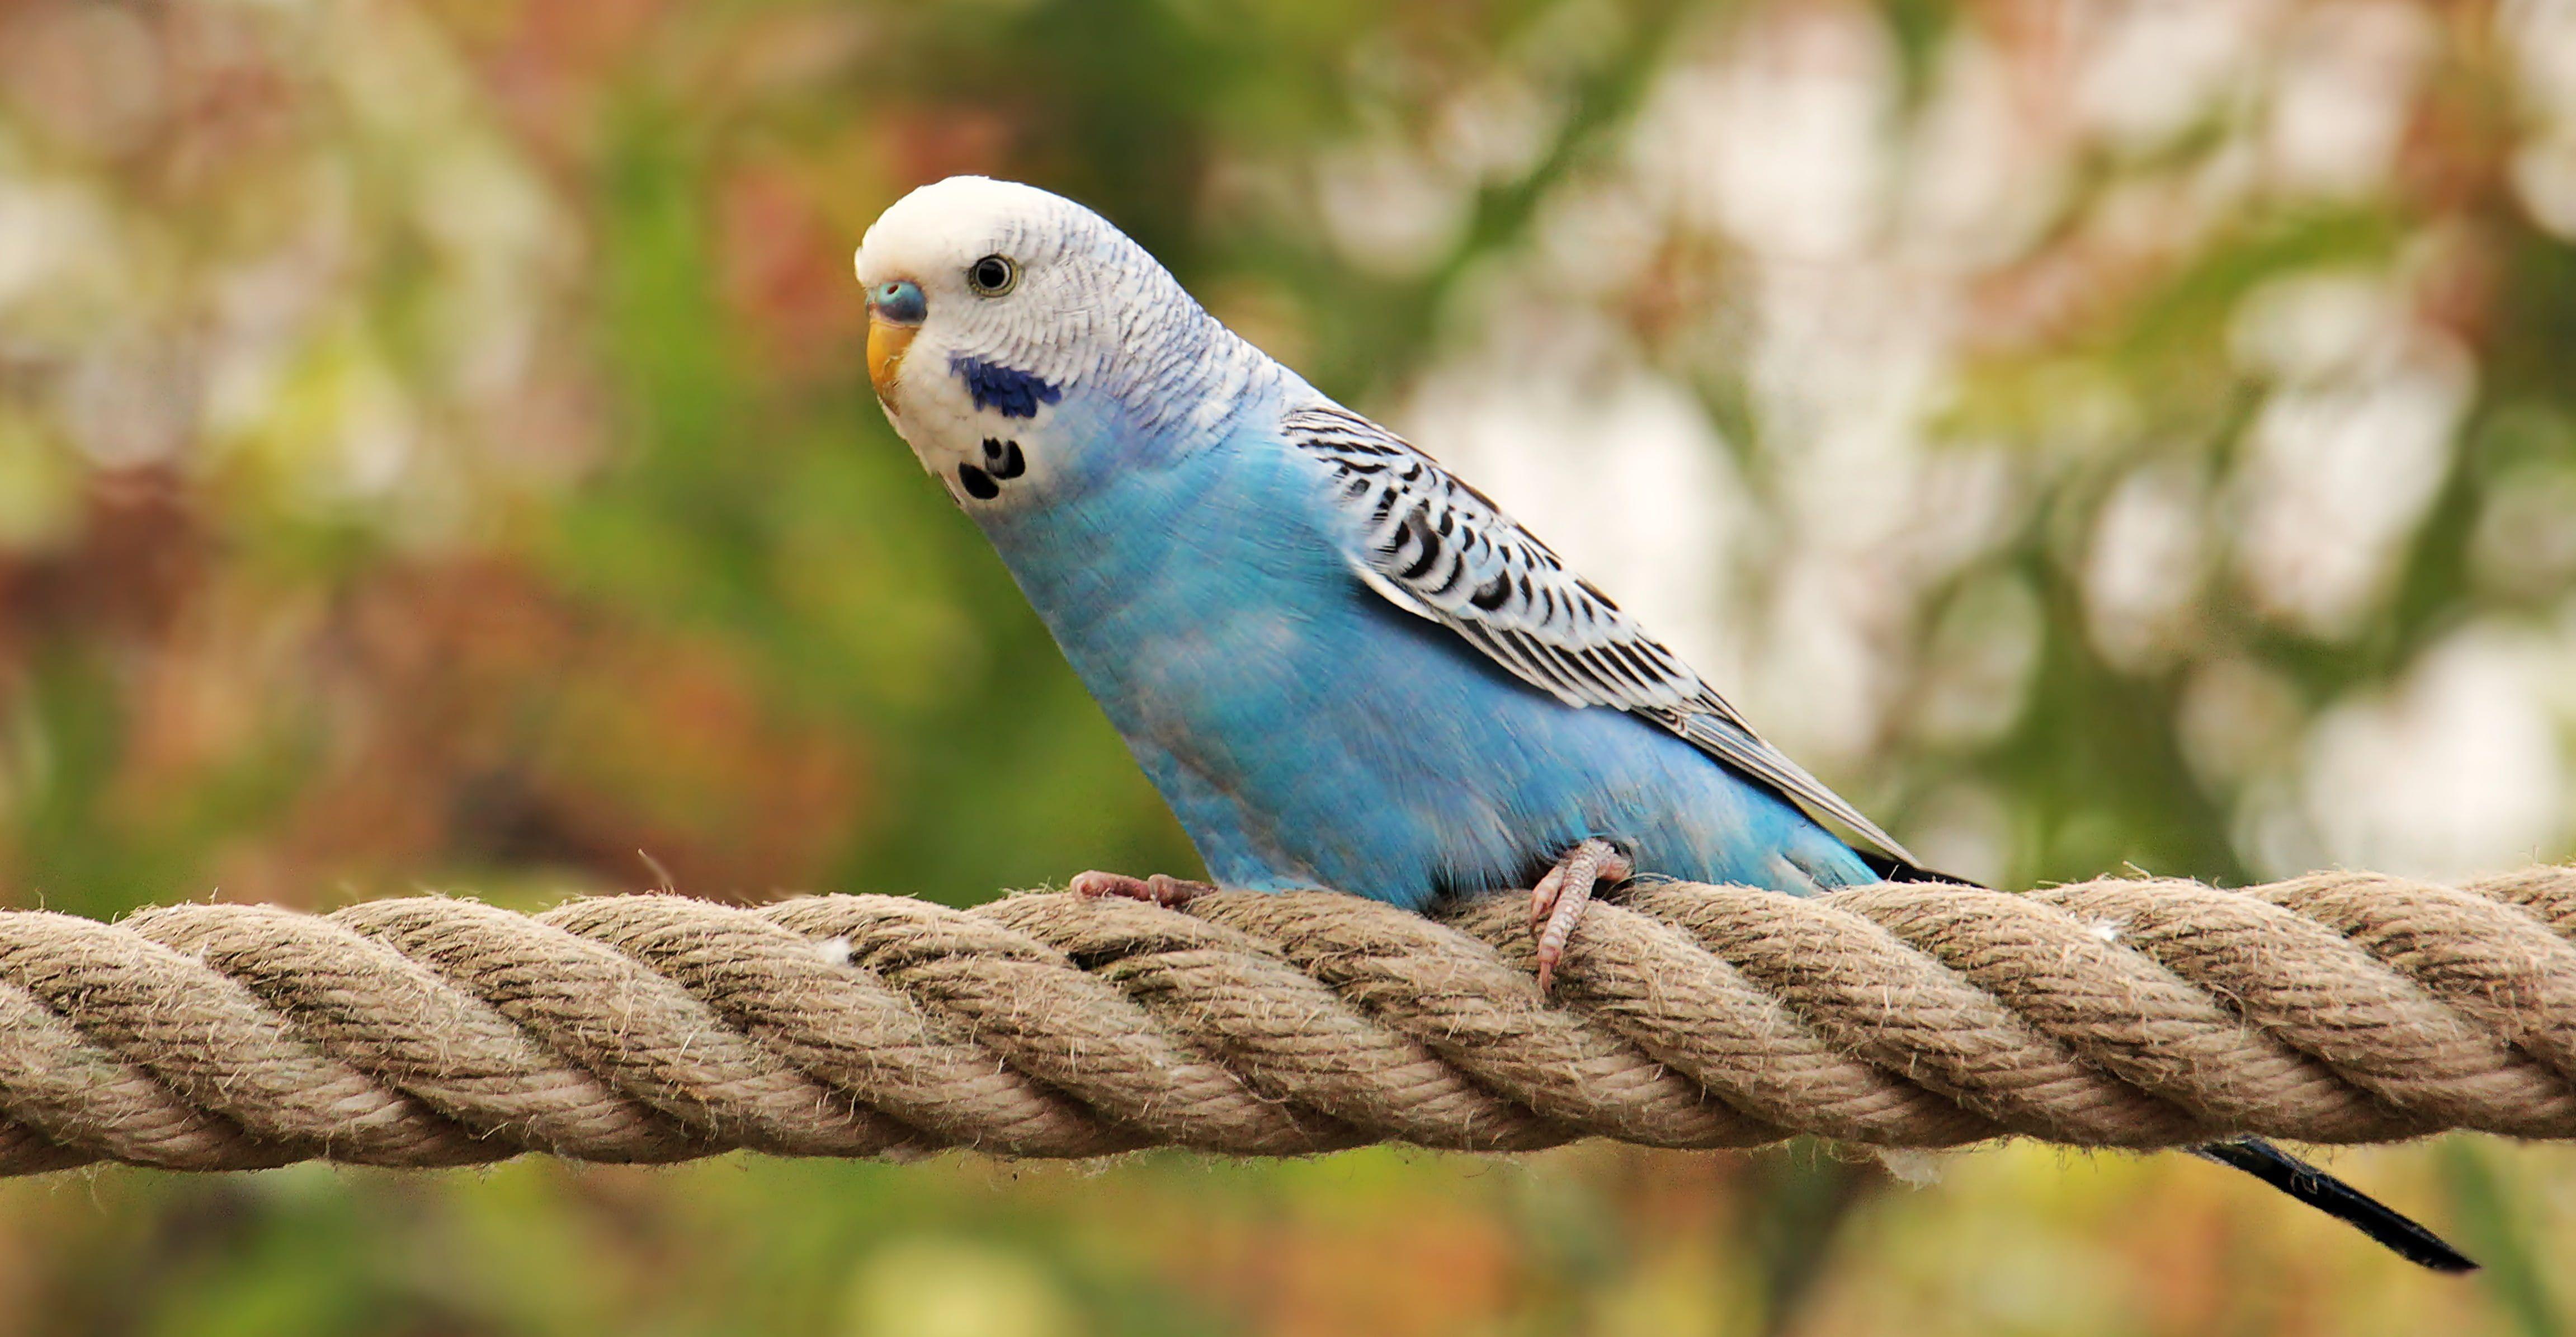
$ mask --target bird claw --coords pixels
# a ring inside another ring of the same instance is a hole
[[[1067,886],[1073,894],[1088,899],[1115,897],[1140,901],[1169,908],[1180,908],[1196,897],[1218,890],[1213,885],[1156,874],[1143,878],[1091,869],[1076,875]]]
[[[1539,880],[1532,893],[1531,930],[1538,939],[1536,951],[1537,983],[1543,994],[1551,991],[1555,972],[1571,935],[1592,898],[1597,882],[1606,881],[1615,885],[1628,879],[1635,872],[1631,860],[1608,842],[1593,837],[1578,844]]]

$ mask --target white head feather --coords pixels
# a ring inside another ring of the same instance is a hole
[[[1032,444],[1031,474],[1042,479],[1053,462],[1038,456],[1053,408],[1039,408],[1036,419],[1005,420],[995,407],[978,405],[956,367],[965,359],[1034,376],[1067,395],[1110,395],[1136,431],[1215,424],[1262,385],[1288,373],[1210,317],[1148,253],[1095,212],[1054,194],[1021,184],[968,175],[918,188],[890,207],[867,232],[854,260],[859,282],[868,289],[903,280],[919,286],[925,310],[917,329],[893,332],[894,353],[883,358],[872,339],[872,375],[889,417],[928,467],[951,484],[955,463],[973,458],[983,439],[1008,427]],[[1012,268],[1012,283],[998,295],[976,291],[968,275],[987,256],[1001,256]]]

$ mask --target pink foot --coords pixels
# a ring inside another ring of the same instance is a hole
[[[1587,839],[1568,852],[1533,888],[1531,930],[1537,937],[1537,983],[1544,994],[1552,989],[1554,973],[1572,933],[1591,900],[1597,882],[1607,881],[1615,885],[1634,874],[1631,861],[1605,840]]]
[[[1198,896],[1218,890],[1213,885],[1156,874],[1142,879],[1127,875],[1093,870],[1077,874],[1069,884],[1069,891],[1084,898],[1120,897],[1178,909]]]

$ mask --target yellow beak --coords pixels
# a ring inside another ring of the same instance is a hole
[[[881,317],[871,310],[867,349],[870,378],[880,400],[891,400],[894,396],[897,376],[903,356],[919,329],[918,325],[894,322]]]

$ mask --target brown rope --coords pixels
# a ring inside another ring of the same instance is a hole
[[[1087,1157],[1162,1143],[1245,1156],[1309,1153],[1386,1139],[1470,1150],[1527,1150],[1590,1135],[1675,1147],[1744,1146],[1805,1132],[1865,1145],[1939,1147],[2011,1134],[2087,1146],[2166,1147],[2248,1132],[2316,1142],[2389,1141],[2456,1127],[2534,1138],[2576,1138],[2576,869],[2542,868],[2456,888],[2346,872],[2227,892],[2186,882],[2104,880],[2018,895],[1947,886],[1883,885],[1806,900],[1740,889],[1648,884],[1593,909],[1573,941],[1554,999],[1533,986],[1524,898],[1493,897],[1434,920],[1331,893],[1218,893],[1182,911],[1032,893],[964,912],[894,896],[818,896],[750,910],[659,895],[580,900],[532,917],[449,897],[378,901],[318,917],[262,906],[182,905],[144,910],[115,926],[48,912],[0,912],[0,1174],[109,1160],[182,1169],[243,1169],[313,1158],[396,1166],[459,1165],[535,1151],[600,1161],[669,1162],[739,1147],[792,1155],[883,1156],[962,1146],[1010,1156]]]

